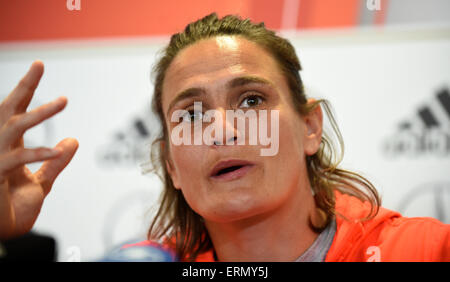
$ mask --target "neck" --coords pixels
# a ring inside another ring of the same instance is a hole
[[[221,223],[205,221],[207,228],[219,261],[294,261],[310,247],[319,234],[313,232],[309,226],[309,216],[315,208],[314,200],[309,189],[302,187],[298,191],[278,208],[269,212],[245,219],[228,223]]]

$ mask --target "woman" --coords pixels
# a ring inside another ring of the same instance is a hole
[[[450,227],[432,219],[408,219],[381,207],[377,192],[370,182],[357,174],[337,168],[339,160],[331,139],[323,135],[321,102],[329,115],[339,142],[341,137],[326,102],[306,98],[299,72],[301,67],[292,44],[261,25],[230,16],[219,19],[213,14],[188,25],[184,31],[174,35],[155,68],[156,76],[153,107],[163,127],[152,158],[156,172],[161,174],[164,185],[161,206],[149,230],[149,240],[137,245],[148,245],[157,240],[176,253],[181,260],[258,261],[361,261],[450,260]],[[68,101],[63,98],[25,114],[26,109],[43,71],[42,63],[35,61],[30,71],[1,105],[0,170],[0,238],[10,238],[29,231],[55,178],[71,159],[77,148],[75,139],[65,139],[53,149],[24,149],[21,137],[26,130],[62,110]],[[276,152],[270,155],[261,155],[267,144],[250,144],[252,118],[265,123],[268,136],[278,133]],[[255,113],[246,117],[243,131],[234,122],[222,117],[229,112]],[[33,175],[24,167],[25,163],[46,160],[39,172]],[[277,119],[260,119],[266,112],[274,113]],[[215,129],[206,134],[212,123]],[[177,137],[189,142],[178,142]]]

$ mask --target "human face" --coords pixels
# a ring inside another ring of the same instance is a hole
[[[218,146],[214,144],[190,145],[175,145],[169,141],[169,158],[166,165],[175,187],[181,190],[190,207],[205,219],[218,222],[227,222],[247,218],[272,211],[281,206],[297,193],[309,191],[305,161],[305,154],[314,154],[320,143],[318,124],[304,119],[295,111],[287,83],[278,65],[268,52],[254,43],[240,37],[222,36],[200,41],[182,50],[175,58],[167,70],[163,86],[162,105],[169,134],[178,125],[170,119],[175,110],[192,110],[194,102],[201,102],[204,110],[215,110],[224,114],[226,110],[249,109],[270,111],[275,110],[279,113],[278,127],[279,137],[279,152],[273,156],[260,156],[261,145],[234,145]],[[215,167],[228,161],[244,162],[248,164],[225,177],[217,177],[210,175]],[[222,122],[224,132],[230,132],[235,136],[239,134],[233,123]],[[232,81],[251,77],[247,82],[233,85]],[[180,94],[195,93],[195,95],[184,95],[184,99],[179,100]],[[227,140],[219,140],[223,145]]]

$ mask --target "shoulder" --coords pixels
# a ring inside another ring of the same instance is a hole
[[[362,222],[355,219],[366,215],[371,206],[349,195],[337,194],[336,203],[336,211],[349,218],[347,219],[337,217],[337,231],[327,259],[332,260],[371,261],[450,261],[450,225],[444,224],[433,218],[413,218],[403,217],[400,213],[380,207],[378,214],[374,218]]]
[[[421,261],[450,261],[450,225],[445,224],[433,218],[421,217],[414,218],[402,217],[397,217],[387,221],[378,228],[374,230],[375,234],[376,242],[386,250],[385,260],[395,260],[402,257],[402,260]]]

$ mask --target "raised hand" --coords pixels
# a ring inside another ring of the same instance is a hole
[[[41,61],[35,61],[16,87],[0,105],[0,240],[9,239],[27,233],[33,226],[38,216],[45,198],[50,191],[56,178],[71,160],[78,147],[77,139],[68,138],[61,141],[53,148],[24,148],[23,136],[26,131],[63,110],[67,103],[67,98],[61,97],[49,103],[27,112],[27,108],[43,74],[44,66]],[[40,169],[33,174],[26,166],[28,163],[44,161]]]

